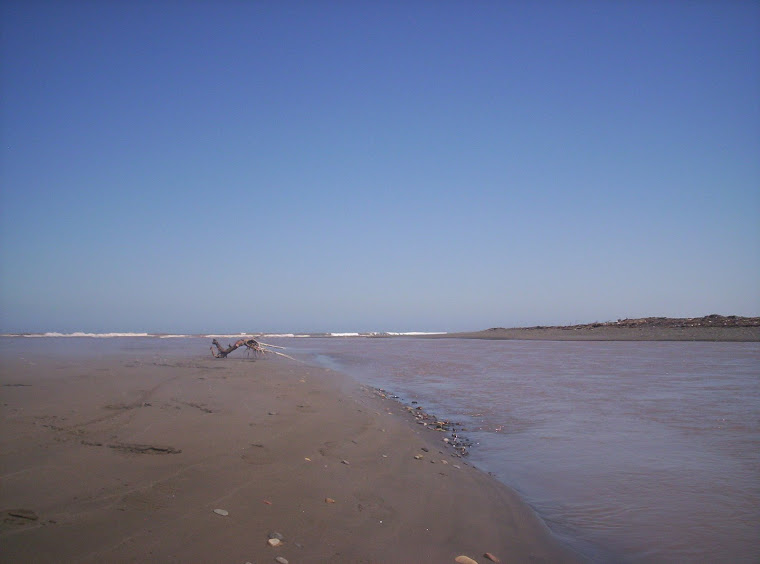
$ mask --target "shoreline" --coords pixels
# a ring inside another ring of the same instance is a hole
[[[718,342],[760,342],[760,327],[643,327],[639,328],[623,327],[602,327],[569,327],[565,328],[553,327],[519,328],[510,329],[496,328],[473,332],[452,333],[423,337],[432,339],[449,338],[494,340],[536,340],[559,341],[641,341]]]
[[[440,439],[445,433],[427,432],[403,403],[393,402],[339,372],[284,359],[216,359],[198,356],[157,359],[124,352],[101,356],[16,353],[13,349],[3,349],[0,381],[4,406],[0,466],[4,483],[1,561],[113,561],[268,562],[280,557],[292,562],[451,562],[463,554],[483,564],[486,552],[504,561],[576,562],[579,558],[563,546],[534,512],[513,490],[453,454]],[[268,538],[276,533],[284,539],[277,547],[270,546]]]
[[[760,342],[760,327],[741,328],[614,328],[587,329],[531,328],[504,329],[498,328],[475,332],[451,333],[444,335],[423,337],[432,339],[451,338],[493,340],[536,340],[559,341],[653,341],[670,342],[674,341],[685,342]]]
[[[518,328],[506,328],[500,327],[471,332],[448,333],[444,337],[455,338],[503,340],[610,341],[702,341],[725,342],[760,342],[760,317],[725,316],[713,314],[707,316],[692,318],[677,318],[657,317],[622,319],[615,322],[601,322],[567,326],[541,326]],[[444,336],[432,335],[428,338],[439,338]]]

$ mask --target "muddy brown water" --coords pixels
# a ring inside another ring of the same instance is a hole
[[[521,493],[555,533],[590,560],[601,562],[760,562],[760,343],[588,342],[491,341],[403,339],[309,339],[291,343],[312,360],[347,372],[356,378],[400,396],[401,401],[415,401],[437,416],[463,422],[475,444],[468,459]]]

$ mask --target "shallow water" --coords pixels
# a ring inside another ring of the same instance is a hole
[[[760,343],[476,341],[452,339],[280,338],[269,341],[289,347],[288,354],[348,373],[359,381],[394,392],[407,402],[417,401],[430,413],[465,424],[474,445],[469,460],[521,493],[557,535],[593,562],[760,562]],[[126,337],[108,339],[0,338],[0,354],[34,359],[39,357],[131,355],[144,361],[208,356],[208,338],[169,339]]]
[[[288,343],[306,357],[350,374],[359,380],[418,402],[435,415],[463,422],[476,444],[469,459],[521,493],[557,534],[590,559],[598,561],[659,562],[689,561],[760,562],[760,343],[581,342],[436,340],[416,339],[311,339]]]

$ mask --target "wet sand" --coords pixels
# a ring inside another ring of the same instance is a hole
[[[0,390],[2,401],[0,562],[274,562],[279,555],[293,564],[301,562],[446,563],[463,554],[485,564],[487,551],[503,562],[575,562],[513,491],[454,455],[441,441],[441,434],[422,429],[399,403],[382,397],[335,372],[280,358],[263,360],[195,358],[161,362],[141,361],[133,355],[36,357],[5,351],[0,359]],[[277,532],[285,539],[279,547],[268,546],[269,534]]]

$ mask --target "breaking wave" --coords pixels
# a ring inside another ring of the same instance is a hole
[[[33,334],[9,335],[7,336],[19,336],[33,338],[48,338],[52,337],[54,338],[69,337],[74,338],[78,337],[99,338],[131,337],[148,337],[155,336],[148,333],[95,333],[75,332],[69,333],[47,332],[49,333]]]
[[[73,332],[69,333],[54,332],[36,333],[14,333],[0,334],[1,337],[48,338],[125,338],[138,337],[145,338],[149,337],[162,339],[183,338],[227,338],[231,339],[250,338],[297,338],[320,337],[335,337],[339,338],[352,337],[412,336],[440,335],[446,332],[347,332],[319,333],[251,333],[221,334],[181,334],[116,332],[104,333]]]

